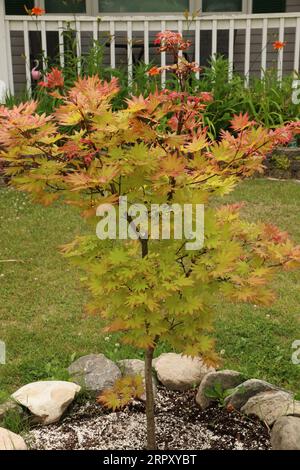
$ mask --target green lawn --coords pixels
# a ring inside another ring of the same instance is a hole
[[[93,352],[102,352],[114,359],[139,355],[127,347],[119,346],[118,337],[106,338],[101,334],[101,324],[97,318],[85,317],[83,309],[87,296],[80,284],[80,275],[58,252],[58,246],[72,240],[74,236],[88,229],[75,211],[68,207],[57,205],[47,209],[30,204],[27,196],[1,187],[0,192],[0,220],[1,232],[0,255],[0,339],[7,343],[7,365],[0,365],[0,398],[20,385],[37,379],[56,378],[61,379],[66,378],[66,367],[74,357]],[[300,366],[291,364],[292,341],[300,338],[300,272],[281,274],[276,282],[278,301],[270,308],[259,308],[248,305],[218,305],[216,323],[217,349],[222,352],[223,366],[241,370],[247,375],[269,380],[275,383],[285,385],[300,393]],[[300,185],[295,182],[279,182],[260,179],[243,183],[227,201],[246,201],[245,215],[256,220],[261,219],[276,222],[281,228],[289,231],[300,244]],[[6,260],[18,260],[11,262],[2,262]]]

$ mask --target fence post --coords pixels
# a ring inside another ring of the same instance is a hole
[[[11,39],[7,35],[7,30],[5,22],[5,4],[4,0],[0,0],[0,42],[1,46],[0,61],[0,81],[4,82],[7,91],[12,91],[13,85],[10,81],[9,66],[9,61],[13,60],[9,53],[10,49],[8,41]],[[0,102],[3,97],[0,96]]]

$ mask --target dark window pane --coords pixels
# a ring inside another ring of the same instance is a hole
[[[183,12],[189,8],[189,0],[99,0],[99,12],[117,12],[121,13],[134,12],[140,13],[159,12]]]
[[[24,7],[25,5],[28,9],[32,9],[34,6],[34,0],[5,0],[5,6],[6,14],[9,15],[25,15],[27,14]]]
[[[45,0],[45,8],[47,13],[86,13],[86,9],[85,0]]]
[[[236,11],[234,12],[242,11],[242,0],[203,0],[203,12],[219,12]]]
[[[253,13],[279,13],[286,12],[286,0],[253,0]]]

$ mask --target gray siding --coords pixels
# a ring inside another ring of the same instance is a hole
[[[251,30],[251,37],[250,62],[250,76],[259,76],[261,69],[262,32],[262,30]],[[285,40],[287,43],[283,55],[283,71],[285,74],[293,72],[294,60],[295,28],[285,28]],[[240,73],[244,73],[244,67],[245,35],[245,31],[239,30],[236,34],[234,57],[235,70]],[[272,68],[277,64],[278,52],[273,50],[272,43],[278,39],[278,29],[268,29],[267,68]],[[296,12],[300,12],[300,0],[286,0],[286,11],[289,13]]]
[[[15,93],[18,94],[22,93],[24,91],[26,80],[25,64],[24,41],[24,37],[22,32],[16,31],[12,31],[11,34],[12,56],[13,76],[14,79]]]

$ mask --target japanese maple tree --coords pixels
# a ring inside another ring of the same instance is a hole
[[[103,204],[119,205],[119,196],[127,196],[129,204],[144,204],[150,214],[152,204],[206,204],[204,246],[197,250],[187,250],[185,239],[177,240],[172,233],[169,240],[145,238],[128,213],[127,222],[137,233],[137,240],[99,240],[95,234],[79,237],[63,248],[64,253],[86,271],[86,283],[93,297],[87,309],[103,319],[106,331],[123,333],[123,341],[143,350],[145,354],[146,409],[149,449],[156,449],[153,388],[152,383],[152,360],[155,349],[160,341],[187,355],[200,356],[212,364],[217,361],[212,334],[213,305],[218,294],[228,301],[269,305],[274,299],[274,294],[268,286],[277,270],[296,268],[300,261],[300,247],[293,244],[288,235],[273,225],[246,221],[240,218],[240,205],[215,206],[210,204],[213,199],[230,193],[241,180],[263,171],[265,158],[276,146],[287,143],[299,129],[300,123],[295,123],[270,131],[249,120],[247,115],[233,116],[230,132],[221,132],[217,141],[211,141],[202,122],[202,113],[212,96],[206,92],[192,97],[186,90],[187,79],[199,66],[187,62],[179,53],[190,45],[178,33],[164,32],[157,37],[160,50],[174,53],[174,64],[166,69],[178,78],[178,91],[164,90],[146,96],[132,96],[124,109],[113,111],[112,100],[119,90],[117,80],[101,81],[97,76],[79,79],[72,89],[56,96],[61,102],[52,116],[37,115],[37,103],[32,101],[10,109],[0,107],[0,143],[3,148],[2,157],[9,165],[6,172],[15,188],[29,192],[35,201],[48,205],[59,199],[80,208],[82,215],[97,224],[96,209]],[[127,383],[125,396],[132,387],[136,391],[139,385]],[[116,396],[111,392],[109,398],[117,407]],[[55,71],[55,79],[61,87],[62,82]],[[165,68],[156,67],[157,74]],[[44,81],[49,87],[51,77]]]

